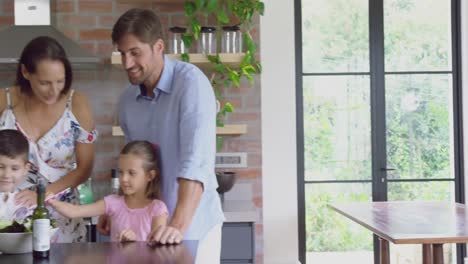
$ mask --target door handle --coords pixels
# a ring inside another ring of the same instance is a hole
[[[380,168],[381,171],[393,171],[397,169],[391,168]]]

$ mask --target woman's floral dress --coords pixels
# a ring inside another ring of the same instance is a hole
[[[29,160],[33,167],[28,174],[25,182],[19,186],[22,189],[29,188],[33,190],[37,181],[38,177],[44,177],[49,183],[53,183],[76,168],[75,143],[93,143],[97,138],[97,129],[90,132],[82,128],[72,112],[71,105],[74,90],[72,90],[68,99],[64,113],[49,131],[35,142],[31,140],[21,127],[17,121],[11,107],[10,90],[6,87],[7,103],[7,107],[0,117],[0,129],[15,129],[22,132],[28,138],[29,144]],[[82,218],[71,219],[65,218],[55,211],[51,211],[51,217],[57,220],[59,230],[52,239],[55,242],[86,242],[86,227]],[[79,204],[79,196],[77,190],[73,189],[70,193],[61,199],[74,204]]]

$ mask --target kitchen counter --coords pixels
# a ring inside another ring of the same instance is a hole
[[[250,201],[242,200],[225,200],[223,204],[223,209],[226,220],[225,222],[257,222],[257,213],[255,209]]]
[[[127,263],[137,263],[141,264],[150,263],[185,263],[189,264],[195,262],[195,256],[198,244],[197,241],[185,241],[181,244],[177,245],[160,245],[153,247],[148,246],[145,242],[131,242],[127,243],[111,242],[87,243],[61,243],[51,244],[50,257],[48,260],[33,260],[32,253],[9,255],[0,255],[0,263],[31,263],[64,264],[93,263],[91,264],[110,263],[122,264]]]

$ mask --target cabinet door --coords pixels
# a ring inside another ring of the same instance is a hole
[[[254,247],[254,234],[253,223],[224,223],[222,231],[222,242],[221,257],[222,263],[241,263],[238,261],[244,261],[247,263],[253,263],[253,259],[255,258]]]

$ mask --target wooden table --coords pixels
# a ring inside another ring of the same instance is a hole
[[[0,255],[0,263],[9,263],[22,264],[22,263],[33,264],[91,264],[110,263],[123,264],[130,263],[145,264],[149,263],[174,264],[190,264],[195,262],[196,253],[198,241],[185,241],[179,245],[159,245],[154,247],[150,247],[144,242],[131,242],[127,243],[109,242],[87,243],[59,243],[51,245],[50,256],[48,260],[39,261],[33,260],[32,253],[9,255],[8,254]]]
[[[464,204],[449,202],[371,202],[364,203],[333,204],[329,206],[340,213],[370,230],[379,237],[380,245],[379,249],[380,253],[380,263],[385,264],[389,263],[389,242],[396,244],[422,244],[423,250],[423,264],[441,264],[444,262],[443,257],[443,243],[468,243],[468,212]]]

